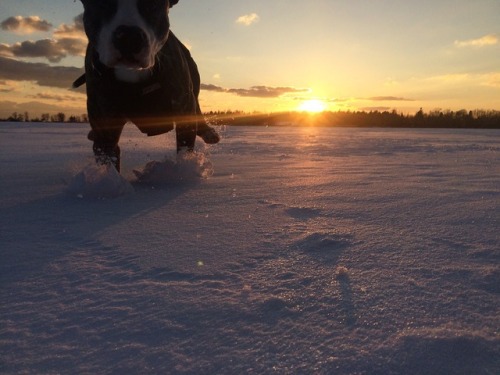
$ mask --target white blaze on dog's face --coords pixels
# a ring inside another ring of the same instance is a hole
[[[138,5],[138,0],[118,0],[116,12],[114,16],[109,24],[104,24],[100,33],[97,46],[97,51],[101,61],[105,65],[111,67],[123,67],[140,70],[149,68],[154,65],[156,54],[162,46],[163,41],[159,41],[150,26],[139,12]],[[164,1],[157,1],[153,0],[150,2],[164,3]],[[160,10],[167,13],[166,7]]]
[[[166,0],[82,0],[85,9],[84,16],[85,29],[91,43],[97,52],[100,62],[106,66],[115,69],[118,78],[124,77],[124,80],[132,80],[140,75],[136,72],[152,68],[155,63],[156,56],[168,38],[169,28],[168,10],[170,6],[178,2],[177,0],[170,1]]]

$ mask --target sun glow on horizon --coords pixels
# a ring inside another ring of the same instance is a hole
[[[324,112],[327,108],[327,106],[325,102],[321,100],[317,99],[310,99],[312,100],[308,100],[304,101],[299,105],[297,109],[302,112],[317,113]]]

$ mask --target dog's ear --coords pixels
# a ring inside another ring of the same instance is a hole
[[[171,7],[177,4],[179,0],[169,0],[169,3],[170,7]]]

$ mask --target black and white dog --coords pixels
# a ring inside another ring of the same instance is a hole
[[[120,149],[118,144],[124,125],[130,120],[143,132],[150,136],[166,133],[176,127],[177,151],[186,150],[192,152],[197,135],[210,144],[219,142],[219,136],[204,120],[199,105],[200,77],[197,67],[188,50],[170,31],[168,10],[180,0],[81,0],[84,7],[84,27],[89,40],[85,61],[85,73],[72,84],[76,87],[87,84],[87,106],[91,130],[88,137],[93,143],[93,150],[98,163],[114,165],[120,171]]]

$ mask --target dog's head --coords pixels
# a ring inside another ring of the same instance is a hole
[[[110,68],[123,68],[135,70],[142,70],[154,67],[156,55],[168,39],[170,25],[168,16],[169,8],[178,3],[179,0],[81,0],[84,7],[84,24],[86,33],[89,39],[89,43],[94,46],[101,63]]]

